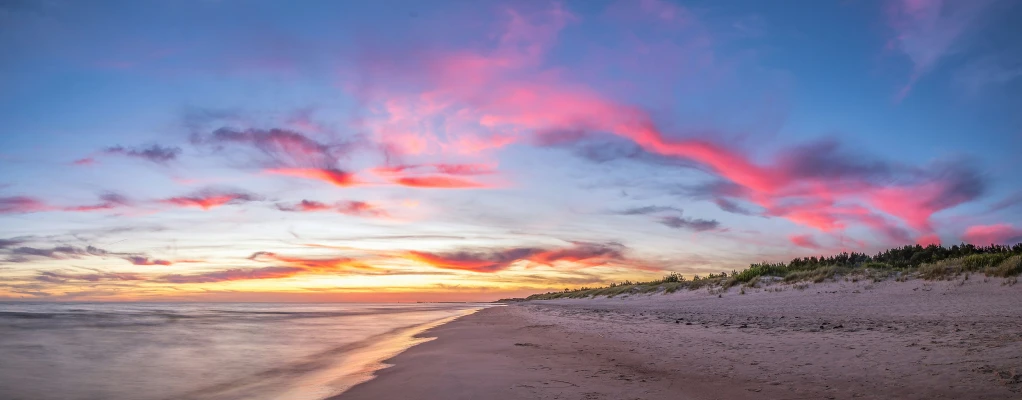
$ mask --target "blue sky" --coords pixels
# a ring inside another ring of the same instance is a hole
[[[731,271],[752,262],[845,251],[868,252],[912,243],[1005,243],[1022,241],[1022,182],[1016,155],[1022,144],[1022,51],[1017,24],[1022,8],[1007,0],[964,2],[912,0],[828,2],[682,1],[538,2],[242,2],[232,1],[130,2],[17,1],[0,3],[0,168],[0,277],[0,297],[39,299],[378,300],[479,299],[662,275]]]

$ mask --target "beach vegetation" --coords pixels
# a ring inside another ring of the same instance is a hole
[[[630,280],[612,283],[602,288],[585,287],[529,296],[527,300],[566,298],[611,297],[636,294],[674,293],[682,289],[695,290],[706,288],[712,293],[723,294],[731,287],[741,285],[740,293],[744,293],[746,288],[753,288],[774,282],[781,282],[792,285],[797,289],[804,290],[809,282],[819,283],[831,280],[846,279],[856,283],[861,279],[869,279],[875,283],[890,279],[900,282],[915,278],[930,280],[955,279],[962,275],[981,274],[987,277],[1005,278],[1006,284],[1014,284],[1022,273],[1022,243],[1011,246],[1000,245],[978,246],[963,243],[946,247],[938,245],[911,245],[886,250],[873,255],[853,252],[827,256],[800,257],[787,262],[764,262],[751,264],[748,268],[738,271],[692,275],[690,279],[678,272],[671,272],[659,279],[645,282],[634,282]]]

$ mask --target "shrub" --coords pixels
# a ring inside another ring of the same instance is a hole
[[[822,282],[838,275],[853,274],[849,279],[856,281],[864,276],[876,282],[893,277],[898,281],[904,281],[915,275],[927,279],[943,279],[973,272],[999,277],[1006,277],[1005,284],[1013,284],[1022,273],[1022,242],[1013,246],[993,245],[981,247],[965,243],[948,247],[911,245],[890,249],[872,256],[861,253],[845,253],[824,257],[808,257],[796,258],[787,263],[756,263],[741,271],[724,272],[703,277],[695,274],[691,280],[687,280],[677,272],[672,272],[661,279],[648,282],[636,282],[626,281],[612,284],[602,288],[591,288],[585,287],[529,296],[527,300],[605,296],[611,297],[622,294],[663,292],[672,293],[684,287],[693,290],[706,287],[711,291],[724,290],[740,283],[747,287],[754,287],[763,276],[781,276],[785,282]],[[804,290],[804,284],[799,283],[796,288]]]
[[[760,263],[758,264],[753,264],[748,268],[731,276],[734,282],[747,283],[753,279],[764,275],[773,276],[785,276],[787,272],[787,269],[783,263]]]
[[[984,271],[986,275],[1005,278],[1022,274],[1022,255],[1016,255],[1004,260],[995,267],[987,267],[985,271]]]
[[[997,253],[995,254],[976,254],[963,257],[960,259],[963,269],[967,271],[981,271],[986,268],[999,265],[1011,256],[1010,254]]]
[[[920,277],[930,280],[937,279],[941,279],[959,274],[962,272],[962,263],[960,258],[937,261],[933,263],[928,263],[924,264],[919,267],[919,273]]]
[[[663,283],[682,282],[685,278],[676,272],[673,272],[663,278],[661,282]],[[697,278],[698,280],[698,275]]]
[[[794,271],[790,272],[784,276],[784,282],[791,282],[812,281],[818,283],[822,282],[833,277],[839,273],[851,272],[851,269],[829,266],[810,270]]]
[[[863,265],[864,268],[875,269],[892,269],[895,267],[894,266],[888,263],[882,262],[868,262]]]

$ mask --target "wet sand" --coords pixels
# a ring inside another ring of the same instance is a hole
[[[380,371],[377,378],[357,386],[339,396],[341,400],[372,399],[939,399],[1022,399],[1022,285],[1004,286],[999,279],[974,278],[968,281],[848,282],[809,285],[803,289],[779,284],[740,293],[738,287],[722,294],[701,290],[664,295],[530,302],[486,309],[424,333],[438,339],[416,346],[388,361],[393,366]]]

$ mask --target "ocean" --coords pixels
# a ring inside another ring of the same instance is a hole
[[[339,303],[298,304],[248,303],[0,303],[0,399],[53,400],[264,399],[313,400],[328,398],[372,377],[373,372],[385,366],[382,362],[410,346],[431,339],[414,337],[423,331],[488,306],[484,304],[361,304]]]

